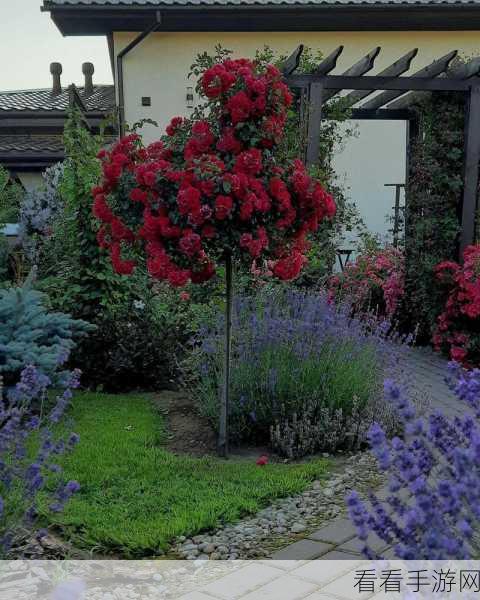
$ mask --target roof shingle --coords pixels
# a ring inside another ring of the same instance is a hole
[[[40,134],[38,135],[18,134],[12,135],[0,135],[0,154],[3,155],[10,153],[20,153],[61,154],[64,150],[62,135],[50,135]]]
[[[122,7],[149,6],[203,6],[219,5],[223,6],[258,5],[277,5],[387,5],[480,5],[480,0],[44,0],[45,8],[68,5],[77,6],[118,6]]]
[[[67,88],[58,95],[53,95],[51,89],[25,90],[0,92],[0,111],[66,111],[69,106],[69,93]],[[76,89],[85,106],[88,111],[97,112],[107,112],[114,109],[115,105],[115,93],[114,86],[110,85],[95,85],[93,94],[86,98],[83,87],[77,87]]]

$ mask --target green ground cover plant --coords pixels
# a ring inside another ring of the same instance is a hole
[[[305,489],[309,482],[327,474],[328,461],[318,459],[302,464],[270,464],[263,467],[256,466],[254,459],[222,460],[213,457],[197,458],[173,455],[162,447],[165,436],[164,424],[149,395],[110,395],[95,393],[80,393],[74,397],[71,413],[81,441],[75,453],[64,458],[64,476],[81,481],[81,489],[69,504],[64,513],[50,517],[50,524],[59,527],[65,537],[78,547],[130,558],[154,555],[166,550],[170,541],[178,535],[191,535],[226,522],[232,522],[247,514],[255,512],[276,498],[292,495]]]

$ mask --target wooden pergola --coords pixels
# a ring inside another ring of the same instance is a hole
[[[468,62],[450,66],[458,51],[452,51],[412,74],[403,76],[409,69],[419,50],[413,49],[376,75],[369,75],[381,50],[380,46],[375,48],[340,75],[331,75],[343,50],[343,46],[338,47],[318,64],[314,72],[309,74],[297,73],[303,49],[301,44],[284,63],[282,69],[286,83],[292,88],[300,89],[301,115],[305,115],[307,137],[305,158],[307,165],[314,164],[319,157],[322,108],[327,101],[344,90],[349,92],[345,97],[346,105],[351,107],[351,119],[407,120],[407,177],[410,145],[418,133],[418,124],[416,114],[412,108],[422,93],[446,91],[465,93],[466,99],[465,124],[465,142],[462,202],[459,213],[461,225],[460,252],[468,245],[474,242],[480,154],[480,58],[473,59]]]

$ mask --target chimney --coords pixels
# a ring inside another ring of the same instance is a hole
[[[87,97],[93,94],[94,90],[93,83],[94,65],[91,62],[87,62],[82,64],[82,70],[85,79],[84,94]]]
[[[62,67],[61,63],[54,62],[50,64],[50,73],[52,74],[53,78],[52,94],[56,96],[62,93],[61,81]]]

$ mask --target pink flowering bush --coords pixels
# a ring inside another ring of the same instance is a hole
[[[461,363],[465,366],[480,366],[480,243],[466,247],[463,256],[464,260],[462,265],[453,261],[445,261],[438,264],[435,270],[437,282],[446,291],[447,297],[442,313],[438,317],[432,340],[435,350],[448,354],[451,359]]]
[[[405,261],[404,254],[396,248],[390,246],[383,249],[368,252],[358,256],[354,262],[347,264],[343,272],[330,278],[329,284],[330,298],[334,300],[341,300],[347,298],[353,302],[354,309],[359,312],[370,311],[375,311],[379,316],[391,319],[396,315],[405,292]]]

